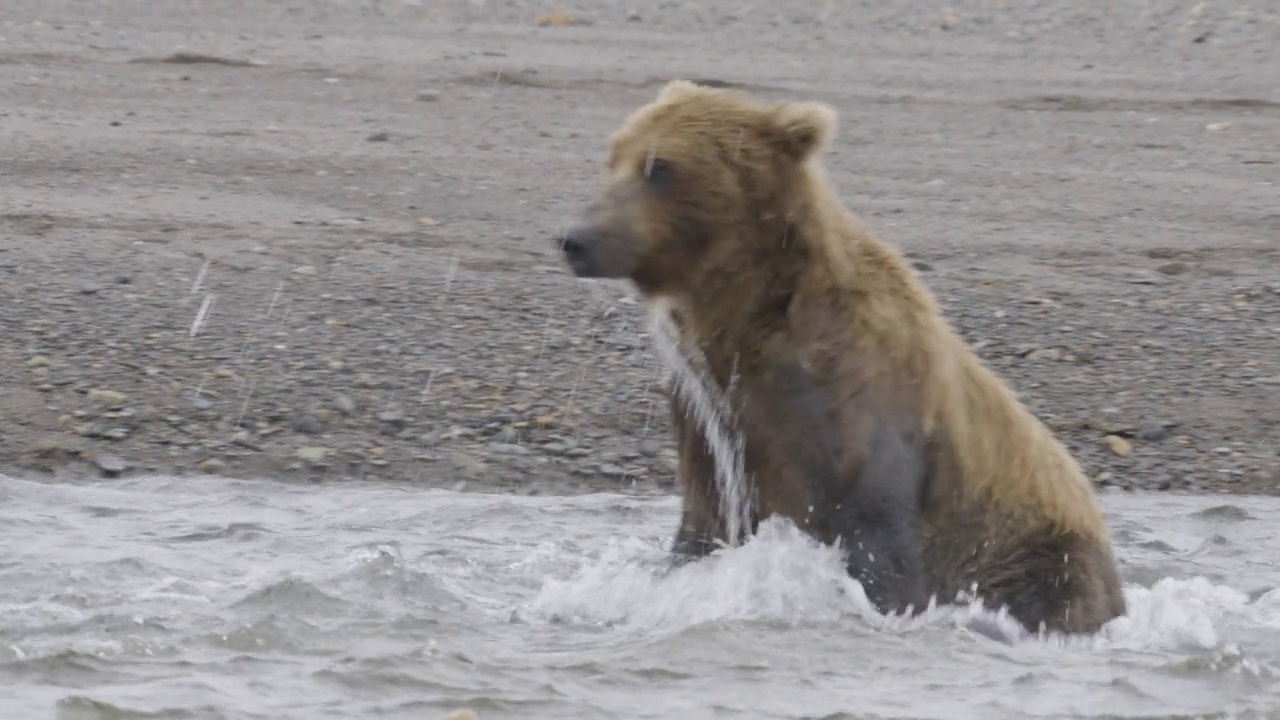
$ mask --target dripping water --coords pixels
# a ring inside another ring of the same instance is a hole
[[[740,545],[751,526],[752,496],[749,479],[745,474],[743,438],[735,426],[735,418],[728,395],[714,380],[699,349],[683,339],[673,320],[670,306],[659,301],[650,309],[651,335],[657,356],[670,374],[673,388],[701,430],[711,450],[716,484],[728,545]]]

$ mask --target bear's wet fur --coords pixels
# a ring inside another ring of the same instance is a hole
[[[1031,632],[1091,633],[1126,611],[1117,565],[1093,487],[1061,443],[980,360],[942,317],[934,299],[899,253],[860,225],[834,193],[816,156],[834,134],[837,113],[827,105],[808,102],[769,103],[741,94],[673,80],[653,102],[635,111],[611,139],[607,182],[578,225],[559,239],[566,261],[579,277],[628,278],[654,307],[669,308],[680,335],[703,355],[712,381],[729,395],[755,497],[751,527],[772,514],[783,515],[821,541],[842,544],[850,570],[882,612],[900,612],[975,595],[989,608],[1004,607]],[[684,506],[673,551],[690,557],[705,555],[727,539],[704,428],[689,419],[685,399],[672,395]]]

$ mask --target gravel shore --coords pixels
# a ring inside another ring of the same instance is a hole
[[[721,81],[769,97],[826,100],[842,115],[827,165],[844,198],[877,234],[906,250],[958,329],[1060,435],[1099,485],[1177,491],[1280,493],[1280,54],[1280,8],[1274,2],[1141,0],[1105,15],[1101,3],[899,2],[546,3],[506,1],[111,4],[59,0],[21,3],[0,19],[0,469],[7,474],[213,473],[232,477],[397,478],[429,485],[535,493],[622,487],[661,492],[673,486],[674,448],[640,305],[626,285],[576,281],[562,266],[551,241],[596,189],[608,133],[670,77]]]

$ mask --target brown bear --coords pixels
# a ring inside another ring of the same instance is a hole
[[[579,278],[628,278],[666,319],[686,357],[697,357],[704,381],[671,397],[684,508],[673,552],[698,558],[729,541],[735,525],[750,533],[769,515],[785,516],[821,542],[836,544],[846,552],[848,569],[882,612],[919,612],[933,598],[942,603],[979,597],[989,609],[1004,608],[1030,632],[1090,633],[1127,611],[1118,570],[1094,490],[1070,454],[977,357],[941,315],[934,299],[899,253],[860,225],[831,189],[816,156],[835,132],[836,112],[820,102],[769,104],[741,93],[673,81],[649,104],[635,111],[611,139],[607,184],[587,209],[583,221],[558,239],[567,264]],[[738,523],[726,498],[726,467],[736,460],[748,485],[746,517]]]

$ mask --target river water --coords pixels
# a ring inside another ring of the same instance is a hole
[[[0,476],[0,716],[3,720],[130,718],[442,718],[454,707],[470,707],[483,719],[780,718],[1280,718],[1280,498],[1104,495],[1126,581],[1130,612],[1097,637],[1069,642],[1031,638],[1005,644],[962,628],[967,614],[943,608],[912,622],[889,622],[873,613],[831,550],[814,546],[785,524],[768,524],[757,539],[711,559],[664,574],[663,557],[676,519],[677,499],[614,494],[528,497],[452,492],[373,483],[309,485],[219,479],[153,477],[84,483],[42,483]]]

